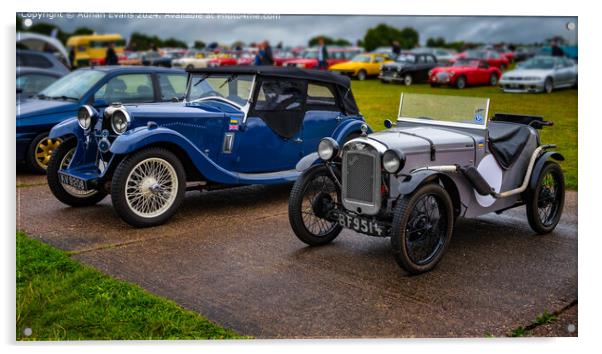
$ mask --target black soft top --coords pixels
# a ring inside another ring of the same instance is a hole
[[[302,69],[295,67],[259,66],[230,66],[228,67],[212,67],[186,70],[192,73],[239,74],[245,74],[265,76],[302,79],[314,81],[319,81],[331,83],[343,86],[349,89],[350,85],[350,79],[346,76],[323,70],[306,69]]]
[[[360,114],[351,91],[351,80],[346,76],[323,70],[305,69],[294,67],[260,66],[228,66],[226,67],[217,67],[197,68],[187,69],[188,73],[199,74],[226,74],[255,75],[267,77],[275,77],[313,81],[328,83],[335,85],[338,91],[347,114]]]

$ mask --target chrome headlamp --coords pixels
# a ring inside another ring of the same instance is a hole
[[[127,129],[131,120],[129,113],[123,108],[116,108],[113,112],[110,118],[110,124],[112,129],[115,134],[120,135],[124,133]]]
[[[83,105],[78,111],[77,116],[79,126],[84,130],[89,130],[92,124],[92,119],[97,115],[97,111],[91,106],[87,105]]]
[[[384,170],[390,174],[394,174],[400,171],[404,167],[405,163],[405,158],[404,154],[396,150],[390,150],[385,151],[382,157],[382,162]]]
[[[338,155],[339,147],[338,143],[333,138],[327,137],[321,140],[318,146],[318,154],[321,159],[325,161],[329,161]]]

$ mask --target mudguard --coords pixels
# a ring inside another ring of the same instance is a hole
[[[399,182],[398,190],[400,195],[407,195],[412,193],[421,185],[427,181],[440,174],[440,172],[431,170],[420,170],[409,175],[409,179],[407,179]]]
[[[550,159],[553,159],[557,161],[564,161],[565,159],[563,155],[555,151],[547,151],[540,156],[537,160],[533,168],[530,179],[529,185],[529,189],[533,189],[537,186],[537,181],[545,163]]]
[[[49,138],[54,139],[63,137],[69,135],[73,135],[79,138],[83,138],[84,131],[79,125],[77,118],[74,117],[63,121],[59,123],[52,128],[49,133]]]
[[[361,133],[361,126],[364,124],[368,125],[364,120],[356,119],[346,119],[339,124],[331,135],[332,138],[336,140],[340,145],[344,138],[353,133]],[[367,135],[373,132],[371,128],[368,126]]]

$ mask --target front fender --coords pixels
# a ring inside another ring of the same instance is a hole
[[[553,159],[557,161],[564,161],[565,159],[563,155],[557,152],[553,151],[547,151],[538,158],[534,166],[533,170],[531,174],[529,185],[529,189],[533,190],[537,186],[537,182],[540,174],[545,164],[549,159]]]
[[[69,135],[74,135],[77,137],[83,137],[83,129],[79,125],[77,118],[74,117],[63,121],[54,126],[50,131],[49,138],[54,139],[63,137]]]
[[[188,156],[198,171],[207,179],[214,182],[226,184],[238,184],[240,180],[238,175],[219,166],[213,161],[203,152],[198,149],[191,141],[181,134],[175,131],[162,127],[151,128],[147,127],[143,127],[129,131],[115,139],[110,149],[113,154],[128,154],[150,145],[171,144],[175,145],[182,149]]]
[[[420,186],[440,174],[441,173],[436,171],[430,170],[421,170],[408,175],[405,180],[399,182],[398,191],[400,195],[407,195],[412,193]]]

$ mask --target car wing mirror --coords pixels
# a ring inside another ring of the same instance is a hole
[[[396,123],[394,123],[390,120],[389,119],[385,119],[384,122],[384,126],[388,129],[392,128],[392,127],[396,126]]]

